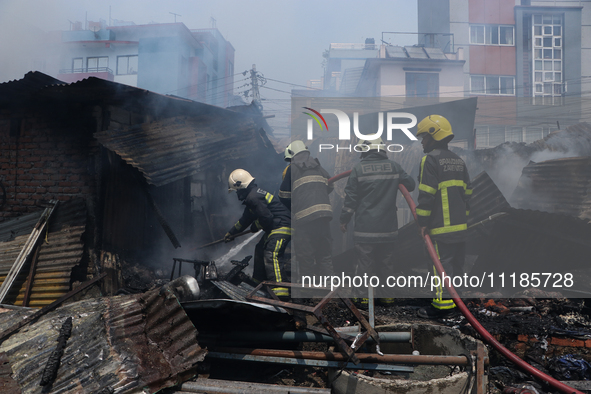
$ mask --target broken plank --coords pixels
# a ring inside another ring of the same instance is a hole
[[[46,208],[27,240],[23,248],[19,254],[7,275],[0,288],[0,303],[3,303],[13,284],[33,249],[37,243],[40,236],[47,225],[50,217],[58,203],[55,199],[49,202],[53,204],[51,207]]]

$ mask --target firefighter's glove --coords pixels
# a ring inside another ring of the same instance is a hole
[[[224,238],[224,242],[229,243],[227,242],[233,241],[234,238],[229,232],[225,234]]]

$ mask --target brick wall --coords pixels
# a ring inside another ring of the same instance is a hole
[[[92,138],[91,119],[77,119],[57,120],[49,114],[25,112],[19,113],[9,110],[1,110],[0,115],[0,179],[6,191],[7,202],[0,210],[0,222],[12,217],[39,210],[39,203],[54,199],[65,201],[75,197],[89,198],[94,192],[94,178],[93,173],[95,156],[98,151],[98,143]]]

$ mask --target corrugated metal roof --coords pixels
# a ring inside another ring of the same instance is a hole
[[[200,348],[196,340],[197,331],[172,293],[166,291],[162,295],[159,289],[143,294],[86,300],[68,304],[44,316],[24,329],[14,334],[0,346],[0,351],[5,351],[10,360],[14,378],[25,392],[34,394],[44,392],[39,383],[43,370],[50,354],[56,347],[56,341],[61,324],[68,316],[73,318],[73,332],[67,342],[55,382],[51,388],[51,392],[66,394],[96,393],[107,388],[115,389],[117,393],[132,392],[153,393],[182,382],[194,376],[196,366],[205,356],[206,350]],[[0,326],[3,330],[13,324],[15,319],[26,312],[9,311],[0,315]]]
[[[0,84],[0,104],[8,104],[32,97],[36,93],[43,88],[50,85],[61,84],[65,83],[40,72],[34,71],[26,73],[23,79],[10,81]]]
[[[485,219],[496,213],[504,212],[511,207],[499,189],[486,172],[483,172],[471,180],[471,185],[474,191],[472,198],[470,200],[470,214],[468,218],[468,224],[469,226]]]
[[[95,138],[108,149],[117,153],[128,163],[140,170],[150,184],[161,186],[197,173],[220,161],[246,158],[266,145],[251,118],[226,110],[230,114],[235,114],[235,118],[226,116],[215,119],[206,119],[199,117],[176,117],[130,127],[123,130],[112,130],[94,133]],[[269,142],[269,151],[273,149]]]
[[[44,241],[39,248],[38,261],[30,299],[29,306],[41,307],[49,304],[70,291],[71,273],[73,267],[81,263],[84,253],[84,245],[82,239],[86,224],[86,207],[83,199],[75,199],[67,202],[59,203],[50,220],[48,231],[42,235]],[[11,240],[0,243],[0,283],[4,280],[28,238],[31,230],[37,221],[28,220],[31,224],[29,231]],[[22,305],[28,277],[30,264],[26,264],[21,272],[8,296],[8,300],[16,305]],[[12,222],[17,228],[22,227],[23,222],[19,218],[3,223],[3,227],[9,231]]]
[[[531,163],[524,168],[517,187],[511,198],[513,205],[518,208],[538,210],[548,212],[564,214],[587,220],[591,220],[591,157],[579,157],[550,160],[538,163]]]
[[[28,72],[23,79],[0,84],[0,106],[20,104],[26,99],[44,106],[48,103],[102,104],[116,105],[129,110],[136,110],[148,107],[153,108],[159,117],[169,117],[190,114],[194,116],[209,116],[213,118],[221,116],[230,117],[236,114],[223,108],[174,96],[160,94],[139,88],[92,77],[69,84],[58,80],[40,72]]]
[[[18,236],[26,234],[28,235],[33,229],[35,225],[38,221],[43,211],[36,212],[17,217],[0,223],[0,242],[5,242],[13,240]]]

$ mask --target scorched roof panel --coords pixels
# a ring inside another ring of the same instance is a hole
[[[197,173],[218,162],[249,157],[266,145],[254,122],[251,118],[227,110],[229,116],[204,119],[200,117],[176,117],[130,127],[123,130],[112,130],[95,133],[95,138],[108,149],[117,153],[128,163],[140,170],[150,184],[161,186]]]
[[[2,343],[0,350],[6,352],[11,364],[14,378],[25,392],[32,394],[46,392],[39,384],[47,359],[56,346],[59,329],[64,320],[73,317],[72,336],[67,341],[55,381],[50,391],[55,393],[72,394],[98,393],[108,388],[118,393],[138,392],[152,393],[185,381],[194,375],[197,364],[202,361],[206,353],[197,343],[197,331],[172,293],[158,289],[144,294],[86,300],[68,304],[46,315],[13,335]],[[10,311],[0,315],[0,328],[5,330],[24,312]]]
[[[538,210],[547,212],[565,214],[587,220],[591,219],[591,157],[577,157],[552,160],[536,163],[531,163],[524,168],[517,187],[511,199],[512,203],[518,208]]]

